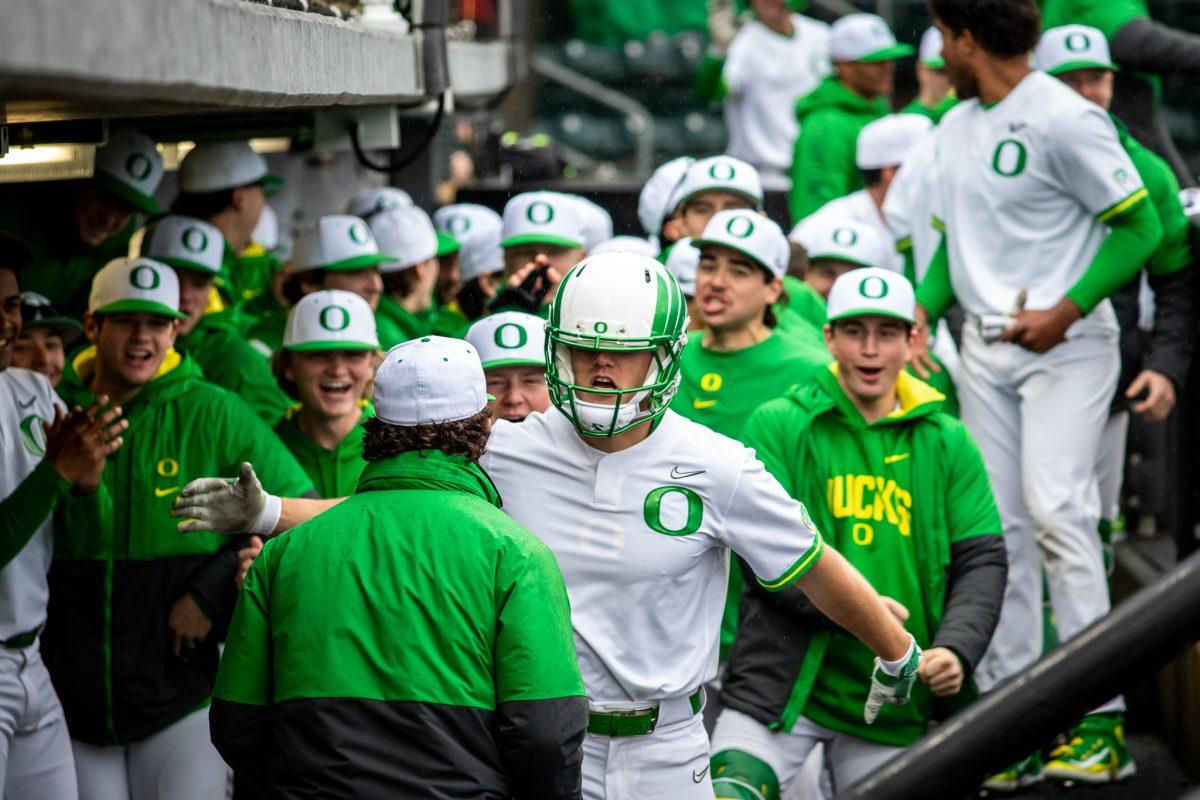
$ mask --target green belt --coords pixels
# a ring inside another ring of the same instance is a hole
[[[36,641],[42,626],[39,625],[33,629],[16,635],[0,642],[0,646],[10,649],[22,649],[31,645]]]
[[[620,711],[589,711],[588,733],[616,737],[645,735],[655,731],[659,716],[659,707],[657,706]],[[703,686],[688,697],[693,714],[699,713],[703,705]]]

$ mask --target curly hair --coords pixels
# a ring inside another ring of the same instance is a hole
[[[1035,47],[1041,32],[1041,12],[1033,0],[928,0],[931,14],[954,33],[969,30],[975,39],[988,53],[1001,58],[1016,57],[1029,52]]]
[[[363,459],[370,462],[376,461],[410,451],[425,450],[437,450],[450,455],[461,455],[474,464],[484,453],[490,432],[492,415],[490,406],[486,406],[482,411],[465,419],[448,422],[409,426],[394,425],[373,417],[364,421]]]

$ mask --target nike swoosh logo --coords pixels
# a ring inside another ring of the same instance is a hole
[[[22,402],[18,401],[19,406],[23,409],[28,409],[35,401],[37,397],[31,397],[26,401]]]
[[[670,477],[674,479],[682,479],[706,473],[706,470],[699,470],[683,472],[678,466],[671,468]]]
[[[903,453],[899,454],[896,454],[885,457],[884,462],[886,464],[890,464],[898,462],[908,458],[910,454],[908,453]]]
[[[714,405],[719,401],[714,399],[712,400],[694,400],[693,405],[694,409],[702,409],[710,407]]]
[[[693,779],[694,783],[701,783],[707,775],[709,770],[709,766],[705,766],[705,768],[699,771],[693,771]]]
[[[180,487],[178,486],[167,488],[166,489],[154,488],[155,496],[159,498],[168,496],[179,491]]]

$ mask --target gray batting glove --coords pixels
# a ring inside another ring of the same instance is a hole
[[[907,704],[922,658],[922,652],[910,635],[910,649],[903,659],[898,662],[885,662],[878,657],[875,658],[871,684],[864,710],[864,719],[867,724],[873,724],[884,704],[897,706]]]
[[[184,519],[176,526],[180,533],[208,531],[231,534],[256,533],[270,533],[279,517],[280,499],[265,492],[251,464],[242,463],[237,481],[215,478],[203,478],[192,481],[183,488],[174,503],[170,516]],[[273,508],[273,519],[267,519]],[[269,524],[267,531],[261,529]]]

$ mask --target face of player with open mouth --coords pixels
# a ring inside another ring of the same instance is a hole
[[[365,395],[374,372],[374,353],[368,350],[332,350],[330,351],[297,352],[290,354],[290,362],[286,370],[286,377],[295,383],[301,404],[305,411],[327,419],[334,419],[359,413],[361,400]]]
[[[873,402],[885,397],[892,392],[899,374],[904,367],[910,354],[911,328],[901,320],[884,316],[864,316],[838,321],[825,327],[826,344],[838,364],[840,382],[847,392],[866,402]]]

